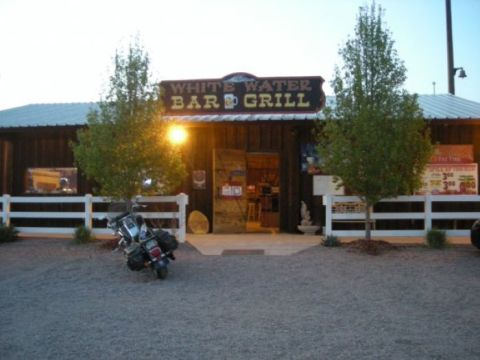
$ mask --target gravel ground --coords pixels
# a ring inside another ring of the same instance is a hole
[[[480,359],[480,252],[471,247],[458,247],[440,251],[416,247],[392,251],[379,256],[370,256],[344,249],[312,248],[293,256],[204,256],[188,245],[181,245],[166,281],[156,280],[149,271],[131,272],[126,268],[121,254],[102,250],[97,245],[75,246],[64,240],[23,240],[16,243],[0,245],[0,359],[144,359],[165,357],[177,359]]]

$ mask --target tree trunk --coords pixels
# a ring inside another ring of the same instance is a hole
[[[365,214],[365,240],[369,241],[370,239],[371,241],[371,226],[370,215],[371,217],[370,210],[370,206],[368,202],[366,203]]]

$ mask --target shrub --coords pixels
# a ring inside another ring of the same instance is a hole
[[[438,229],[432,229],[427,232],[426,239],[427,245],[431,248],[438,249],[442,249],[447,245],[446,232]]]
[[[3,224],[1,225],[0,226],[0,243],[7,242],[12,242],[18,240],[18,230],[12,225],[6,226],[8,225]]]
[[[337,247],[341,245],[341,244],[337,237],[332,235],[328,235],[323,241],[323,246],[328,247]]]
[[[73,242],[77,244],[84,244],[92,241],[94,238],[92,235],[91,230],[86,227],[82,225],[82,226],[77,227],[74,233]]]

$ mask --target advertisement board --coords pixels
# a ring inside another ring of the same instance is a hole
[[[345,191],[343,186],[339,187],[337,185],[334,181],[334,176],[320,175],[313,175],[313,196],[330,195],[344,195]]]
[[[422,187],[416,194],[424,194],[441,195],[452,194],[459,195],[468,194],[470,195],[478,193],[478,178],[477,163],[463,164],[459,163],[457,164],[454,163],[450,164],[428,164],[425,170],[422,183]]]
[[[469,164],[474,162],[473,149],[473,145],[436,145],[432,156],[429,163],[434,164],[449,164],[456,163]]]

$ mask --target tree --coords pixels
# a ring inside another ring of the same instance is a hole
[[[167,140],[168,123],[162,119],[161,112],[160,90],[158,85],[150,81],[148,55],[136,41],[125,53],[117,51],[114,60],[114,72],[110,79],[109,88],[104,99],[99,102],[99,110],[90,111],[87,118],[87,128],[78,131],[78,143],[71,143],[76,162],[88,179],[93,180],[100,186],[100,194],[122,199],[129,199],[138,194],[167,193],[175,189],[185,176],[185,169],[178,151]],[[145,179],[152,179],[153,185],[147,189],[143,186]]]
[[[423,171],[432,151],[430,137],[415,95],[411,95],[401,88],[406,78],[406,68],[398,56],[390,33],[382,21],[383,9],[373,3],[370,7],[361,7],[357,19],[354,37],[348,39],[339,53],[343,61],[341,67],[336,66],[332,85],[336,98],[336,107],[325,109],[326,124],[317,123],[317,134],[318,150],[324,162],[324,170],[336,176],[337,185],[343,185],[362,200],[366,205],[365,239],[370,240],[370,208],[384,198],[389,198],[412,193],[420,186]]]

